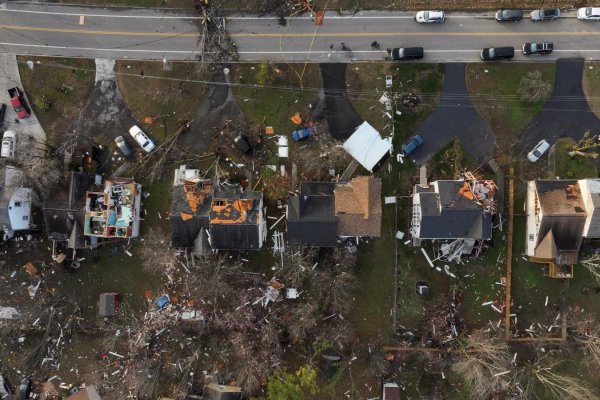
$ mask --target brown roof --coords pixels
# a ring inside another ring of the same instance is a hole
[[[372,176],[363,176],[354,178],[350,183],[336,185],[334,192],[335,194],[335,211],[338,221],[338,235],[343,236],[370,236],[379,237],[381,234],[381,180]]]

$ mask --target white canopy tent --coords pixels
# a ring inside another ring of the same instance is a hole
[[[392,148],[391,139],[382,139],[378,131],[372,127],[369,123],[365,121],[354,132],[343,145],[343,148],[366,169],[370,172]]]

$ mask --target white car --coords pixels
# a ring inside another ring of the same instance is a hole
[[[16,140],[16,133],[13,131],[6,131],[3,136],[1,144],[0,157],[14,158],[15,154]]]
[[[600,7],[587,7],[585,8],[579,8],[577,12],[577,18],[580,20],[600,20]]]
[[[419,23],[439,23],[444,22],[445,16],[443,11],[420,11],[415,15],[415,20]]]
[[[136,125],[135,125],[130,128],[129,133],[140,146],[147,152],[151,152],[155,147],[155,145],[149,137]]]
[[[533,163],[537,161],[550,147],[550,145],[546,140],[542,140],[528,153],[527,157],[529,161]]]

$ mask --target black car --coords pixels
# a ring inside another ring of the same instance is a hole
[[[510,59],[514,57],[514,48],[510,47],[497,47],[495,48],[484,48],[481,52],[481,60],[486,61],[492,61],[506,59]]]
[[[549,42],[543,42],[541,43],[524,43],[522,49],[523,55],[532,55],[537,54],[542,55],[551,53],[553,50],[553,43]]]
[[[231,134],[232,138],[240,150],[245,154],[249,154],[252,150],[245,137],[239,133],[233,133]]]
[[[501,22],[518,21],[522,19],[523,17],[523,11],[521,10],[512,10],[509,9],[505,10],[498,10],[495,17],[496,21]]]
[[[406,60],[423,59],[424,51],[422,47],[411,47],[409,48],[395,48],[390,50],[390,59],[395,61]]]

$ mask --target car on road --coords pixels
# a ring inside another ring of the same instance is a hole
[[[586,7],[584,8],[579,8],[577,12],[577,18],[580,20],[600,20],[600,7]]]
[[[497,47],[495,48],[486,48],[482,49],[480,56],[481,60],[486,61],[493,61],[505,59],[510,59],[514,57],[514,47]]]
[[[131,156],[133,154],[133,150],[129,144],[125,139],[123,136],[117,136],[119,137],[115,138],[115,143],[124,156],[127,157]]]
[[[136,125],[135,125],[130,128],[129,133],[140,146],[148,153],[152,151],[155,147],[155,145],[149,137]]]
[[[390,50],[390,59],[396,61],[422,59],[424,54],[424,51],[422,47],[408,47],[406,48],[394,48]]]
[[[557,8],[553,9],[543,9],[533,10],[530,15],[531,20],[535,22],[542,21],[551,20],[549,21],[559,18],[560,14],[560,10]]]
[[[495,18],[497,22],[515,22],[521,20],[523,17],[523,12],[522,10],[510,9],[504,9],[506,10],[501,10],[497,11]]]
[[[415,20],[419,23],[440,23],[445,21],[445,15],[443,11],[419,11],[415,16]]]
[[[553,42],[535,42],[533,43],[524,43],[522,47],[522,51],[524,55],[537,55],[550,54],[553,50]]]
[[[408,155],[412,153],[418,147],[423,143],[423,138],[419,135],[415,135],[404,145],[402,146],[401,150],[404,155]]]
[[[16,140],[16,133],[13,131],[6,131],[3,136],[1,144],[0,157],[7,158],[14,158],[15,154]]]
[[[18,118],[21,119],[27,118],[30,114],[30,111],[24,99],[24,95],[22,91],[17,87],[15,87],[8,90],[10,98],[10,102]]]
[[[529,161],[533,163],[537,161],[550,147],[550,145],[547,141],[543,139],[528,153],[527,157]]]

